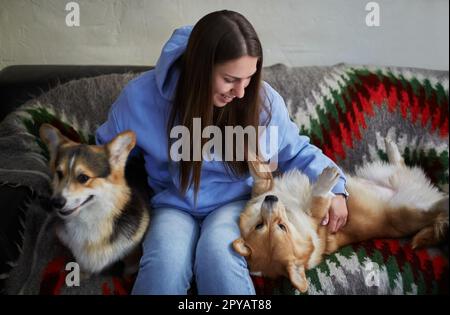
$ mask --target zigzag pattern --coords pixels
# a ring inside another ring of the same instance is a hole
[[[333,82],[325,80],[329,88],[321,87],[321,97],[313,93],[317,103],[315,107],[311,107],[311,102],[307,100],[308,109],[312,111],[307,122],[303,120],[300,126],[301,133],[310,137],[312,143],[321,148],[325,154],[338,163],[347,158],[346,151],[353,149],[356,143],[363,140],[363,135],[370,119],[381,113],[388,113],[392,115],[398,112],[405,122],[423,128],[430,134],[437,135],[442,141],[447,143],[444,147],[438,148],[431,147],[426,149],[412,146],[405,146],[403,154],[405,161],[408,165],[417,165],[423,168],[433,182],[442,186],[448,185],[449,176],[448,171],[448,123],[449,105],[448,88],[436,80],[433,84],[429,78],[421,80],[408,74],[411,78],[407,80],[404,74],[395,75],[391,72],[384,73],[379,69],[373,72],[366,69],[358,69],[352,68],[336,74]],[[380,159],[387,160],[383,150],[377,148],[377,154]],[[298,115],[295,120],[299,122]]]
[[[413,251],[407,241],[391,239],[384,240],[373,240],[347,246],[330,255],[316,267],[306,272],[309,283],[308,295],[325,294],[439,294],[448,293],[448,282],[449,278],[448,265],[448,260],[430,250],[425,249]],[[287,279],[274,280],[252,277],[258,294],[301,294],[292,287]]]
[[[324,108],[317,106],[316,112],[318,119],[311,117],[308,130],[301,125],[301,133],[309,136],[314,144],[322,148],[325,154],[334,160],[346,158],[344,147],[353,148],[354,141],[361,140],[363,129],[367,128],[366,121],[375,115],[374,107],[386,106],[389,112],[399,111],[404,119],[408,119],[413,123],[420,123],[423,128],[429,127],[432,133],[438,133],[441,138],[448,137],[448,90],[446,91],[440,82],[433,86],[428,78],[421,84],[416,77],[406,81],[403,75],[398,78],[390,72],[387,76],[379,70],[375,74],[366,69],[352,69],[343,74],[338,82],[340,90],[331,87],[329,95],[323,97]],[[339,82],[345,82],[344,86]]]

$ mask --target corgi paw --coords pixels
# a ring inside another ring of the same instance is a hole
[[[394,142],[387,138],[385,138],[386,155],[387,153],[389,163],[396,165],[404,165],[404,160],[399,151],[398,147],[395,142]]]
[[[329,193],[334,186],[335,186],[339,179],[339,175],[340,175],[336,167],[328,167],[323,170],[313,187],[313,195],[316,196],[329,196]]]

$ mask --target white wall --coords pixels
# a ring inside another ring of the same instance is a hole
[[[65,23],[67,12],[64,7],[70,0],[0,0],[0,70],[8,65],[31,64],[120,65],[154,65],[163,44],[177,26],[195,23],[202,16],[211,11],[227,8],[241,12],[252,22],[260,36],[265,51],[265,66],[279,62],[288,65],[328,65],[340,62],[359,64],[393,65],[449,70],[449,0],[379,0],[381,25],[377,27],[367,27],[364,20],[369,12],[365,11],[366,0],[143,0],[76,0],[80,7],[80,27],[68,27]]]

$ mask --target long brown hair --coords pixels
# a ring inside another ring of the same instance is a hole
[[[193,148],[193,118],[200,118],[202,131],[206,126],[218,126],[225,136],[224,126],[252,126],[257,130],[260,120],[260,112],[264,110],[268,113],[266,124],[270,121],[270,110],[264,107],[260,94],[263,53],[260,41],[253,27],[245,17],[236,12],[224,10],[210,13],[199,20],[191,32],[186,51],[178,61],[180,68],[180,75],[168,123],[169,153],[171,144],[170,131],[176,123],[189,129],[191,137],[190,142],[191,148]],[[236,97],[228,104],[220,109],[213,105],[213,70],[216,65],[239,58],[244,56],[257,57],[257,69],[245,91],[244,97],[240,99]],[[191,158],[187,161],[181,160],[179,165],[181,194],[185,194],[189,186],[193,183],[196,198],[200,183],[202,161],[192,161],[193,153],[191,149]],[[242,176],[248,172],[248,167],[246,161],[224,161],[229,175],[236,176]],[[201,138],[201,148],[209,139]]]

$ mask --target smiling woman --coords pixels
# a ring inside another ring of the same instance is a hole
[[[254,294],[255,290],[244,258],[231,251],[231,243],[239,234],[238,218],[250,194],[250,179],[247,162],[252,151],[258,159],[274,161],[280,172],[297,167],[313,179],[327,166],[338,167],[305,137],[299,135],[298,127],[291,121],[282,97],[268,84],[262,81],[263,50],[257,34],[250,22],[238,12],[224,10],[210,13],[200,19],[194,26],[177,29],[164,47],[155,69],[144,74],[128,84],[112,107],[107,121],[97,129],[96,138],[98,143],[105,143],[124,130],[131,129],[137,133],[137,147],[144,152],[149,182],[156,194],[151,201],[153,208],[153,218],[143,245],[144,251],[139,272],[133,290],[134,294],[186,294],[195,278],[198,294]],[[337,230],[346,219],[346,202],[335,202],[331,207],[330,226]],[[345,194],[345,176],[342,172],[333,190],[336,194]],[[213,147],[215,159],[204,158],[202,148]],[[178,154],[179,143],[185,142],[187,155]],[[270,142],[260,135],[260,129],[271,128],[268,134]],[[187,139],[174,140],[173,133],[187,134]],[[240,137],[239,133],[229,135],[230,129],[249,133]],[[214,133],[204,135],[203,130],[210,126]],[[245,140],[233,142],[229,139],[240,138]],[[276,130],[275,137],[271,137],[272,130]],[[341,195],[334,199],[344,200]],[[227,147],[231,141],[233,148]]]
[[[213,72],[213,104],[217,107],[223,107],[232,101],[236,97],[240,99],[244,97],[245,93],[245,90],[250,83],[252,77],[256,72],[256,65],[259,58],[248,56],[244,56],[237,59],[215,66]]]
[[[223,133],[225,126],[251,126],[256,130],[259,125],[266,125],[270,119],[270,113],[268,120],[261,124],[260,115],[262,111],[270,112],[266,103],[261,101],[259,96],[261,83],[261,70],[263,62],[263,53],[261,44],[253,27],[246,18],[237,12],[227,11],[218,11],[209,14],[200,19],[194,27],[187,43],[186,51],[179,57],[180,67],[180,72],[170,117],[167,126],[169,131],[176,125],[186,126],[192,135],[194,118],[200,118],[202,128],[211,125],[219,127]],[[186,192],[189,185],[193,185],[196,197],[199,189],[202,165],[200,161],[189,159],[180,162],[180,189],[182,193]],[[234,175],[242,176],[247,170],[244,162],[232,160],[224,164]],[[208,139],[202,139],[202,147]]]

